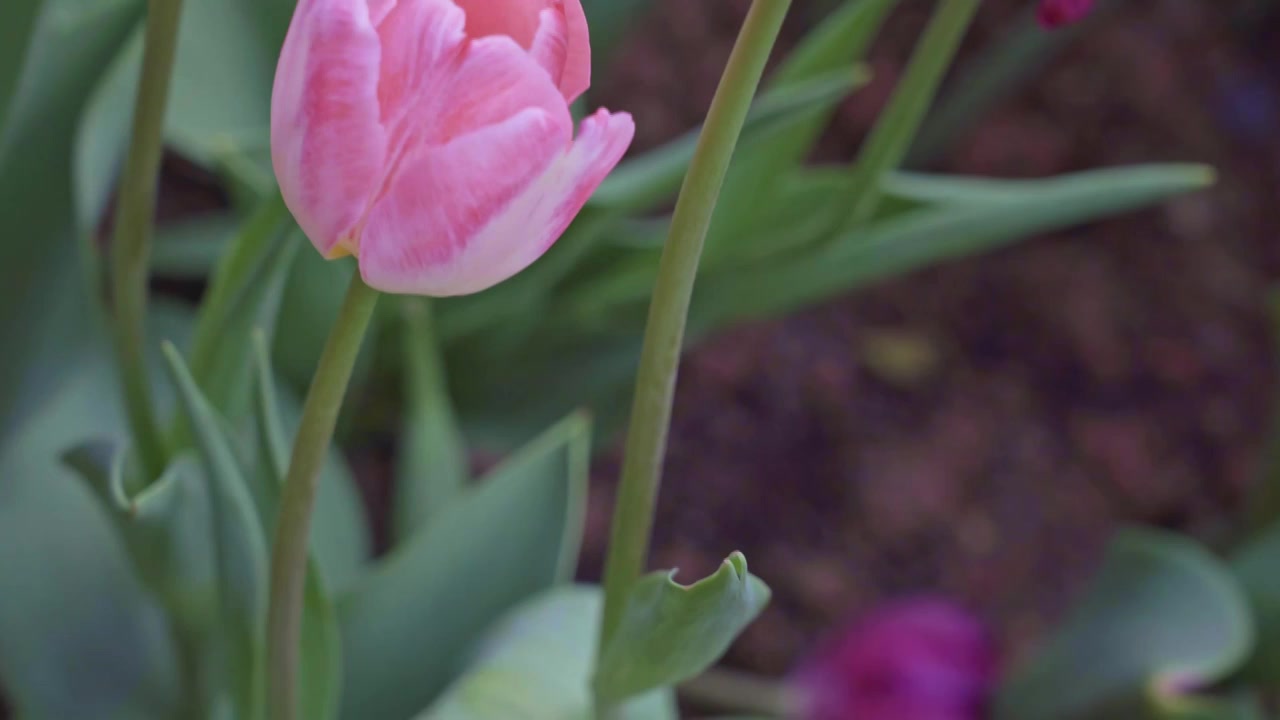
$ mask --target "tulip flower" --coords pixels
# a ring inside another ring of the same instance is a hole
[[[997,677],[995,648],[985,628],[976,618],[946,600],[927,598],[896,602],[873,612],[834,637],[799,669],[793,680],[804,720],[981,720]]]
[[[569,104],[590,85],[590,49],[586,19],[579,0],[300,0],[282,51],[273,91],[271,129],[273,166],[286,204],[316,248],[329,259],[354,254],[366,284],[385,292],[441,296],[477,293],[526,268],[552,245],[626,151],[635,133],[630,115],[601,110],[584,120],[575,139]]]
[[[1054,29],[1069,24],[1077,22],[1082,19],[1092,10],[1095,0],[1041,0],[1037,17],[1040,24],[1047,29]]]

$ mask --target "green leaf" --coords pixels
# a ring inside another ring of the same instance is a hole
[[[866,83],[869,76],[864,67],[836,68],[807,80],[785,85],[762,95],[754,105],[743,130],[741,156],[750,156],[775,152],[774,141],[784,135],[795,136],[799,124],[812,125],[815,114],[828,114],[846,96]],[[590,198],[588,206],[625,211],[648,210],[670,200],[678,190],[692,159],[701,130],[697,128],[658,148],[624,162],[610,174]]]
[[[652,0],[583,0],[582,4],[591,30],[591,42],[593,54],[593,72],[597,78],[601,76],[618,49],[624,37],[633,27],[639,16],[648,11],[652,5]]]
[[[779,180],[805,160],[835,113],[836,103],[830,102],[799,113],[783,127],[776,128],[757,143],[743,146],[737,151],[721,195],[706,243],[706,265],[713,266],[733,259],[741,247],[739,239],[771,216],[778,206],[774,201]],[[830,16],[801,43],[766,86],[768,93],[793,88],[827,74],[849,68],[864,55],[896,0],[857,0],[848,3]]]
[[[267,554],[266,541],[245,480],[215,412],[201,393],[176,348],[169,344],[164,349],[172,383],[177,391],[187,420],[193,430],[205,469],[213,530],[212,542],[216,561],[222,629],[229,650],[228,669],[238,716],[242,718],[258,717],[262,709],[265,648],[263,642],[267,596]]]
[[[736,552],[724,561],[716,573],[689,586],[682,586],[674,581],[676,572],[651,574],[640,580],[632,590],[618,628],[604,649],[594,683],[597,697],[604,702],[613,703],[660,687],[674,685],[694,677],[718,661],[745,627],[756,618],[768,603],[771,593],[763,581],[748,573],[745,556]]]
[[[593,666],[602,601],[598,587],[574,586],[553,590],[526,601],[487,632],[476,661],[431,709],[417,716],[416,720],[590,720],[591,716],[590,676]],[[668,688],[638,698],[619,709],[618,720],[674,720],[678,717],[673,696]]]
[[[1006,202],[948,203],[892,215],[865,228],[840,235],[830,246],[820,251],[801,254],[784,263],[775,261],[749,271],[739,269],[703,283],[705,310],[717,325],[735,320],[783,314],[841,292],[947,260],[990,250],[1038,233],[1073,226],[1159,202],[1170,197],[1203,188],[1213,182],[1213,171],[1197,165],[1153,165],[1079,173],[1045,180],[1022,181]]]
[[[462,669],[465,655],[491,623],[524,599],[566,579],[574,569],[582,531],[590,430],[586,419],[576,415],[549,430],[463,495],[382,561],[339,605],[345,653],[345,675],[342,717],[363,720],[399,720],[425,708]]]
[[[996,717],[1012,720],[1130,720],[1144,715],[1161,688],[1206,687],[1230,674],[1248,655],[1254,640],[1254,627],[1243,591],[1223,563],[1194,541],[1172,533],[1147,529],[1131,529],[1122,532],[1112,543],[1096,581],[1046,646],[1027,664],[1015,672],[998,696]]]
[[[28,46],[34,34],[33,29],[44,0],[9,0],[0,10],[0,131],[3,131],[8,108],[16,90],[26,57]]]
[[[116,378],[111,365],[94,355],[74,357],[72,372],[55,378],[39,406],[7,442],[0,442],[0,638],[0,683],[18,716],[33,718],[177,718],[184,694],[177,653],[164,610],[140,582],[118,534],[98,500],[58,458],[67,447],[91,435],[125,436],[118,411]]]
[[[45,0],[0,137],[0,225],[11,230],[0,239],[0,286],[5,288],[6,303],[0,304],[0,336],[23,338],[0,354],[0,438],[23,411],[41,401],[69,360],[87,352],[97,300],[84,290],[91,269],[78,262],[78,238],[72,199],[72,148],[80,112],[95,83],[139,16],[141,3],[136,0]],[[12,0],[5,0],[6,13]]]
[[[397,466],[394,512],[397,538],[405,539],[425,525],[432,516],[448,507],[463,489],[469,477],[466,450],[449,394],[443,355],[436,336],[432,308],[424,299],[406,299],[402,301],[404,369],[407,387],[404,425]]]
[[[1280,564],[1280,525],[1276,525],[1235,552],[1230,560],[1231,568],[1246,593],[1257,624],[1258,641],[1251,656],[1242,671],[1245,679],[1271,687],[1280,686],[1280,573],[1276,572]]]
[[[1257,696],[1251,692],[1240,692],[1226,697],[1157,692],[1152,713],[1154,720],[1264,720],[1262,707]]]

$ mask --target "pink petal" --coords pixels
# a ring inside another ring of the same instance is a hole
[[[285,202],[304,231],[320,251],[328,257],[351,249],[354,232],[373,192],[382,178],[387,140],[379,121],[377,94],[380,50],[378,38],[370,21],[365,0],[304,0],[295,14],[283,48],[273,88],[271,130],[273,165]]]
[[[440,89],[465,51],[468,40],[464,31],[465,15],[449,0],[400,0],[387,13],[378,30],[382,48],[381,72],[378,93],[381,121],[390,134],[390,146],[393,152],[407,141],[408,135],[430,121],[440,94]]]
[[[538,53],[538,48],[552,42],[563,43],[565,49],[558,69],[552,68],[551,73],[566,100],[571,103],[590,86],[591,70],[591,51],[587,20],[580,0],[454,0],[466,13],[466,32],[472,37],[509,36],[525,49]],[[555,11],[563,17],[563,23],[545,21],[542,14],[547,10]],[[545,33],[553,34],[556,38],[538,38]]]
[[[442,147],[424,147],[370,214],[361,248],[360,267],[366,282],[386,292],[444,296],[479,292],[516,274],[537,259],[558,239],[598,185],[623,156],[635,133],[631,116],[601,111],[584,121],[578,140],[567,148],[559,121],[538,110],[529,110],[503,123],[458,139]]]

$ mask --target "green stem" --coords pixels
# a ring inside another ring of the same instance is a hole
[[[365,285],[358,272],[354,276],[319,362],[304,407],[281,497],[272,554],[267,635],[269,708],[271,720],[295,720],[297,707],[296,685],[304,585],[308,556],[308,538],[319,473],[330,444],[349,381],[380,293]]]
[[[784,683],[773,679],[721,668],[714,668],[678,687],[680,696],[696,705],[720,712],[743,713],[780,718],[798,717],[800,702],[794,691]]]
[[[920,41],[900,84],[865,142],[852,173],[849,197],[853,202],[853,207],[843,227],[854,227],[864,224],[874,216],[881,200],[880,183],[885,174],[901,165],[912,144],[980,4],[980,0],[939,0],[939,4],[931,21]]]
[[[612,532],[604,575],[605,601],[599,646],[603,650],[617,626],[628,595],[646,563],[684,332],[696,274],[711,218],[735,147],[766,64],[790,4],[790,0],[755,0],[736,43],[710,110],[674,212],[669,238],[663,251],[647,323],[626,444],[625,456],[614,510]]]
[[[163,141],[164,121],[176,48],[182,4],[181,0],[150,0],[146,25],[144,59],[132,125],[132,137],[119,188],[112,244],[113,335],[127,415],[138,456],[148,481],[159,476],[167,460],[164,444],[155,417],[145,365],[149,254]]]

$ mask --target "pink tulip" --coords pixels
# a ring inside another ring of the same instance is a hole
[[[981,720],[996,679],[996,652],[986,628],[972,615],[944,599],[922,598],[885,605],[836,635],[798,670],[794,681],[801,697],[802,716],[807,720]]]
[[[1092,10],[1095,0],[1041,0],[1038,15],[1038,19],[1041,25],[1048,29],[1053,29],[1069,24],[1077,22],[1082,19]]]
[[[586,19],[579,0],[300,0],[282,52],[272,93],[272,161],[285,202],[317,249],[328,258],[355,255],[366,283],[385,292],[442,296],[477,293],[526,268],[553,244],[626,151],[635,133],[631,116],[600,110],[583,122],[576,139],[568,105],[590,85],[590,49]]]

